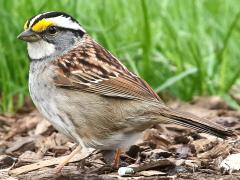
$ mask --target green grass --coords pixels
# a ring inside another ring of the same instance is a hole
[[[10,112],[15,110],[23,105],[24,99],[28,94],[27,82],[28,72],[28,63],[25,44],[16,39],[17,35],[22,31],[24,22],[30,17],[40,12],[53,10],[64,11],[76,17],[89,33],[116,56],[121,60],[133,71],[146,79],[155,90],[159,93],[164,92],[184,100],[189,100],[195,95],[217,95],[226,96],[231,87],[239,80],[240,70],[239,64],[240,60],[240,0],[234,0],[160,0],[93,0],[89,1],[81,0],[43,0],[39,1],[22,0],[18,1],[12,0],[0,0],[0,25],[0,112]]]

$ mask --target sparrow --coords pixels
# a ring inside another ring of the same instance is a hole
[[[18,37],[19,39],[27,42],[27,49],[30,62],[29,77],[29,89],[30,95],[36,107],[47,120],[60,132],[64,134],[79,145],[69,156],[70,159],[77,151],[86,152],[89,147],[102,150],[117,150],[117,156],[119,156],[120,150],[125,150],[141,137],[142,132],[153,125],[171,123],[183,126],[221,137],[226,137],[232,133],[220,125],[203,118],[200,118],[192,114],[178,111],[167,106],[147,83],[140,77],[128,70],[120,61],[88,35],[86,31],[75,18],[63,12],[56,12],[52,11],[39,14],[32,17],[25,23],[24,30]]]

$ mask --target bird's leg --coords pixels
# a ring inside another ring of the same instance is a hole
[[[59,164],[58,165],[56,168],[57,172],[60,172],[65,165],[73,158],[71,157],[75,157],[73,156],[80,152],[81,148],[82,149],[81,145],[78,145],[69,155],[65,157],[63,161]]]
[[[113,162],[113,167],[118,167],[119,166],[120,158],[122,152],[120,148],[116,149],[116,150]]]

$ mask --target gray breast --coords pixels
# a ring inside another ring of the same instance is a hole
[[[44,63],[41,61],[34,61],[36,62],[31,62],[30,66],[29,81],[29,87],[30,95],[35,105],[39,111],[45,118],[51,122],[51,123],[56,129],[64,134],[70,138],[73,138],[71,131],[75,131],[67,124],[69,121],[65,114],[58,109],[59,98],[63,97],[63,95],[59,93],[53,83],[52,78],[54,74],[54,70],[46,63]]]

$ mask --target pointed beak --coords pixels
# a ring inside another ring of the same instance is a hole
[[[38,34],[34,32],[30,29],[28,29],[24,31],[17,36],[18,39],[28,42],[35,42],[41,39],[41,38]]]

